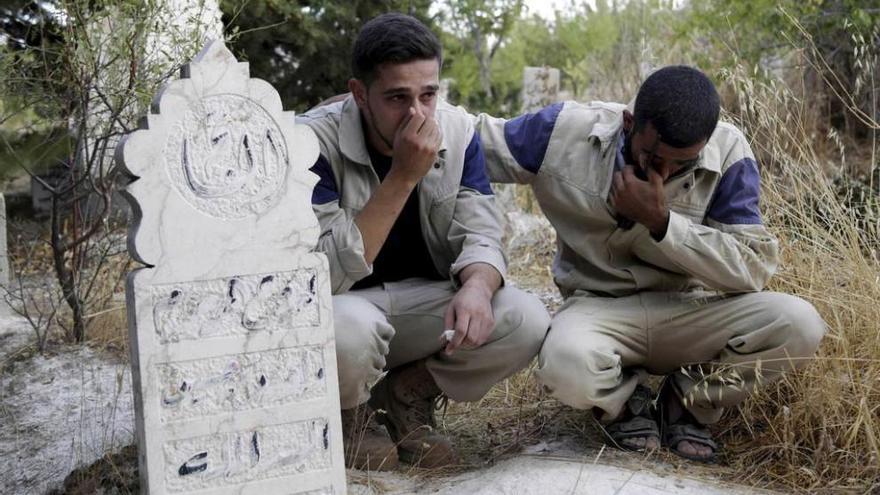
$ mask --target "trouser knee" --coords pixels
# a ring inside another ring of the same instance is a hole
[[[812,304],[798,297],[781,293],[762,293],[762,306],[764,311],[771,313],[775,323],[767,329],[774,337],[768,337],[773,344],[779,346],[783,359],[790,358],[790,364],[786,363],[782,368],[804,366],[815,353],[826,330],[826,324]]]
[[[803,299],[793,296],[789,296],[790,300],[783,315],[788,322],[790,331],[786,349],[792,357],[805,358],[812,357],[816,352],[827,328],[826,324],[813,305]]]
[[[340,398],[342,409],[352,408],[368,400],[370,396],[370,389],[383,372],[390,341],[394,334],[394,330],[380,311],[365,299],[351,295],[333,296],[336,348],[336,356],[339,380]]]
[[[612,352],[608,352],[598,349],[586,349],[560,342],[553,342],[549,336],[539,355],[539,366],[536,372],[538,383],[552,396],[561,402],[574,408],[583,409],[598,407],[605,409],[616,409],[616,406],[609,406],[605,400],[623,381],[623,373],[620,356]]]
[[[511,287],[505,287],[498,291],[493,300],[493,310],[496,315],[496,324],[492,341],[504,340],[504,347],[510,354],[511,359],[521,362],[523,367],[536,356],[544,343],[550,323],[550,317],[544,304],[535,296]]]
[[[492,301],[495,318],[495,326],[488,342],[475,349],[461,349],[450,355],[438,354],[429,358],[428,367],[441,389],[452,399],[458,401],[477,401],[495,384],[527,366],[541,348],[549,323],[549,315],[539,299],[516,288],[503,288],[496,293]]]

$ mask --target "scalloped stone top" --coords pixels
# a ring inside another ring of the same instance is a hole
[[[317,177],[308,170],[318,156],[318,144],[311,130],[294,122],[293,112],[284,112],[277,91],[265,81],[249,78],[248,63],[239,63],[221,40],[210,41],[193,61],[181,70],[181,78],[168,83],[153,102],[153,110],[139,130],[128,136],[119,147],[117,157],[128,172],[138,178],[126,188],[137,218],[129,236],[130,251],[135,258],[158,269],[182,270],[195,276],[220,269],[238,256],[253,255],[257,245],[262,257],[313,250],[317,240],[318,224],[311,208],[311,192]]]

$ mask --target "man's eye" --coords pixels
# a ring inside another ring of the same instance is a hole
[[[421,99],[424,101],[429,101],[435,98],[436,97],[436,93],[434,92],[430,92],[432,93],[426,93],[421,96]]]

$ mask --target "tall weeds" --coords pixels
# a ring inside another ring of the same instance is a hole
[[[756,485],[771,483],[800,491],[811,492],[844,489],[873,494],[880,489],[880,291],[880,241],[878,196],[863,172],[875,168],[848,164],[842,140],[831,130],[822,135],[816,114],[821,102],[801,85],[762,81],[740,66],[725,75],[737,94],[737,114],[729,116],[743,128],[763,166],[762,210],[766,221],[781,241],[784,260],[769,289],[796,294],[814,303],[829,327],[816,360],[802,371],[788,374],[784,379],[759,393],[726,419],[729,460],[743,480]],[[877,142],[856,143],[868,149],[876,148]],[[831,94],[832,99],[846,96]],[[868,123],[877,128],[876,120]]]

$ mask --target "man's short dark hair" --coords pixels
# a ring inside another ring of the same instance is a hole
[[[660,135],[663,143],[676,148],[688,147],[709,139],[717,124],[720,110],[720,98],[713,83],[701,71],[687,66],[679,65],[664,67],[651,74],[642,84],[636,98],[634,110],[635,131],[640,131],[649,121]]]
[[[362,26],[354,45],[352,56],[352,72],[354,77],[368,84],[374,79],[376,68],[384,63],[406,63],[418,60],[436,59],[439,65],[442,61],[442,50],[439,40],[425,25],[413,17],[398,13],[386,13],[372,19]]]

